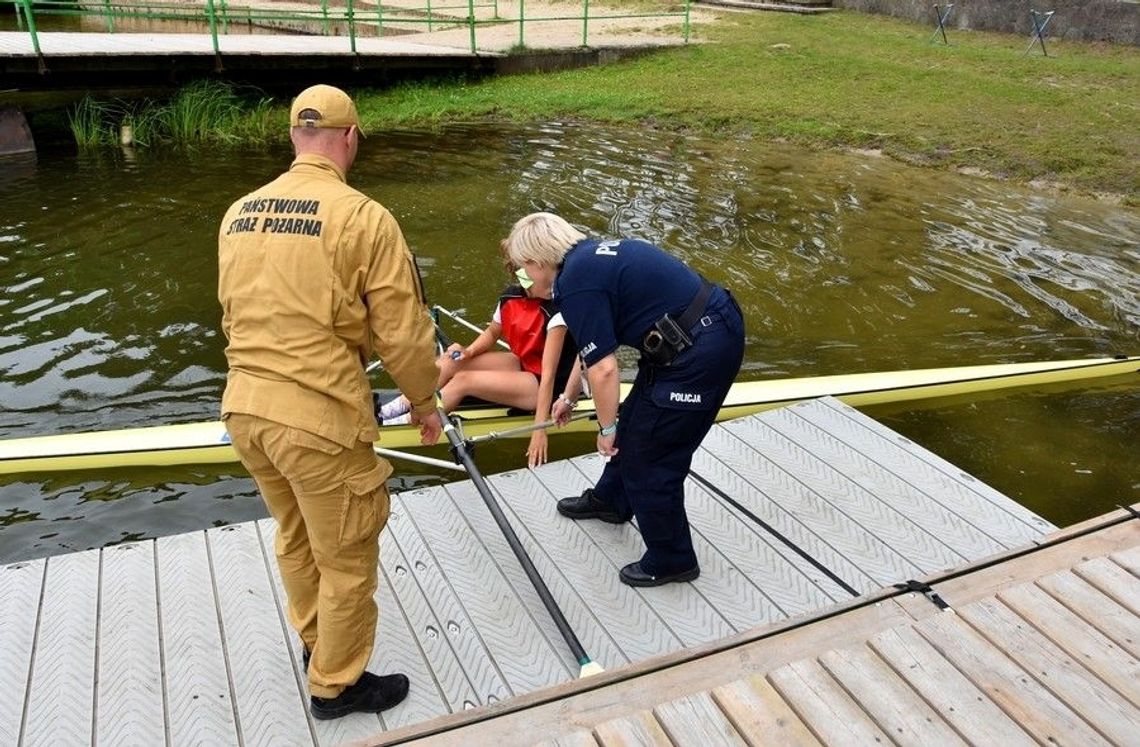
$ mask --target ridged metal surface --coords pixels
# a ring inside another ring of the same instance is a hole
[[[329,722],[312,720],[299,640],[284,615],[286,600],[273,552],[274,522],[265,520],[0,568],[0,684],[16,696],[0,702],[0,743],[22,745],[125,743],[188,745],[331,745],[565,682],[579,675],[575,659],[471,481],[394,495],[390,522],[382,537],[378,601],[380,617],[370,671],[408,673],[412,687],[407,701],[381,715],[359,714]],[[556,501],[593,485],[605,464],[596,454],[488,477],[496,499],[589,657],[611,669],[851,599],[843,583],[866,591],[1038,538],[1050,525],[924,450],[835,401],[822,401],[716,425],[695,458],[685,497],[702,573],[695,582],[640,590],[620,584],[617,571],[645,551],[635,523],[573,522],[557,514]],[[1098,638],[1083,645],[1135,657],[1140,654],[1127,612],[1136,606],[1140,554],[1131,553],[1040,582],[1034,599],[1010,598],[1006,604],[1065,604],[1055,619],[1098,613]],[[859,686],[845,659],[774,671],[771,684],[806,709],[845,701],[835,678]],[[687,701],[659,712],[653,723],[668,724],[699,704]],[[1126,682],[1129,669],[1108,674]]]

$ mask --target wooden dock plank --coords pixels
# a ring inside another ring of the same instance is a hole
[[[27,701],[31,665],[45,571],[46,561],[42,559],[0,566],[0,642],[0,691],[10,695],[0,699],[0,744],[14,745],[18,743],[23,725],[24,705]]]
[[[163,670],[160,654],[159,621],[154,542],[123,544],[103,549],[102,555],[96,708],[98,713],[95,740],[97,744],[161,744],[165,738]]]
[[[1065,571],[1050,575],[1038,580],[1037,584],[1064,605],[1136,658],[1140,658],[1140,618],[1071,571]]]
[[[599,723],[594,729],[594,735],[598,742],[605,747],[672,747],[673,743],[651,711],[643,710],[622,718]]]
[[[226,526],[208,533],[227,654],[241,739],[247,744],[312,745],[316,743],[302,699],[307,694],[300,691],[292,664],[286,654],[288,645],[255,523]]]
[[[1058,744],[1107,745],[1107,741],[1064,703],[1036,681],[1033,677],[1006,657],[1003,651],[991,645],[981,636],[953,614],[940,614],[922,621],[915,626],[921,635],[1039,742]]]
[[[998,593],[997,598],[1028,621],[1054,644],[1094,673],[1097,677],[1140,708],[1140,661],[1124,650],[1041,589],[1032,585],[1021,585]]]
[[[745,747],[746,743],[737,732],[732,723],[718,707],[712,696],[705,691],[662,703],[654,708],[653,712],[672,742],[683,745],[714,745],[728,747]]]
[[[887,744],[891,741],[840,685],[833,680],[817,661],[804,659],[783,666],[769,673],[766,679],[824,744]]]
[[[710,692],[713,698],[750,747],[812,747],[820,744],[812,732],[767,680],[757,674],[715,688]]]
[[[231,744],[239,741],[233,698],[220,626],[220,619],[205,531],[162,537],[155,542],[160,606],[160,628],[164,653],[168,727],[171,745],[192,745]]]
[[[52,557],[47,562],[39,627],[35,642],[23,744],[29,747],[86,744],[93,741],[93,716],[100,552],[92,550],[79,553]]]
[[[1140,711],[1034,629],[1028,622],[997,600],[983,600],[959,609],[957,614],[997,647],[1110,741],[1119,744],[1125,744],[1140,733]]]
[[[832,675],[896,744],[918,747],[966,744],[959,735],[902,679],[867,646],[860,645],[826,652],[818,658],[825,670]]]
[[[910,626],[896,626],[869,639],[868,645],[968,742],[980,745],[1001,745],[1005,747],[1032,747],[1039,744],[956,668],[944,658]]]
[[[1129,571],[1133,576],[1140,577],[1140,547],[1135,547],[1125,551],[1117,553],[1110,556],[1112,560],[1123,568]]]
[[[1074,573],[1127,609],[1135,616],[1140,616],[1140,579],[1108,558],[1097,558],[1074,567]]]

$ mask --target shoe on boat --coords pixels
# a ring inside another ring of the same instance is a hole
[[[392,707],[404,700],[409,690],[409,679],[403,674],[396,674],[381,676],[365,671],[356,683],[347,688],[334,698],[311,697],[310,710],[313,717],[319,720],[328,720],[342,717],[354,712],[377,713]]]
[[[654,587],[675,582],[685,582],[694,580],[700,576],[699,566],[678,573],[657,576],[644,571],[639,561],[624,566],[619,573],[619,580],[626,585],[637,587]]]
[[[596,497],[593,489],[585,489],[581,495],[560,499],[557,504],[557,509],[560,514],[574,520],[590,519],[595,518],[610,523],[618,524],[626,522],[613,508]]]

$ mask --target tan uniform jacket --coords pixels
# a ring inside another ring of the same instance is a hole
[[[377,439],[370,385],[362,368],[375,352],[399,387],[422,415],[432,411],[437,370],[434,364],[433,329],[422,299],[412,257],[397,222],[384,207],[347,185],[344,174],[326,157],[308,154],[299,156],[284,175],[231,205],[219,230],[219,300],[222,306],[229,374],[222,402],[222,415],[242,412],[314,433],[347,447]]]

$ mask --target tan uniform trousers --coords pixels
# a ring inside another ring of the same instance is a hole
[[[226,426],[240,459],[255,480],[268,509],[278,524],[275,550],[288,601],[289,620],[312,655],[308,672],[311,694],[324,698],[336,697],[363,674],[372,652],[377,619],[378,536],[389,518],[389,496],[384,482],[392,468],[374,454],[371,444],[361,442],[351,450],[314,434],[250,415],[233,413],[226,420]]]

